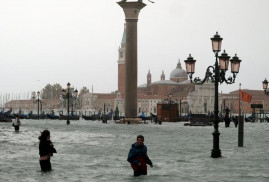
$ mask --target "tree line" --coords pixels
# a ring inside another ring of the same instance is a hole
[[[41,94],[41,98],[44,99],[49,99],[56,100],[61,98],[63,88],[60,84],[56,83],[52,85],[50,84],[48,84],[42,89]],[[82,99],[83,95],[89,93],[89,89],[86,87],[84,87],[78,92],[78,96],[76,102],[77,103],[79,108],[80,108],[82,103]],[[75,89],[74,88],[70,88],[70,92],[74,92]],[[33,97],[37,97],[34,95],[37,93],[32,93]]]

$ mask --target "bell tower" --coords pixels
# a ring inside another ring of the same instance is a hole
[[[148,87],[151,83],[151,74],[149,69],[147,76],[147,85]]]
[[[126,60],[126,26],[124,23],[124,29],[122,38],[121,45],[118,50],[118,81],[118,90],[120,93],[124,93],[125,91],[125,76],[126,64],[125,66]]]

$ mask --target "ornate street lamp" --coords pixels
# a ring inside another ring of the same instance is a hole
[[[62,89],[62,97],[63,99],[67,99],[67,125],[71,124],[70,123],[69,108],[69,101],[71,97],[72,101],[73,104],[73,98],[76,98],[78,93],[77,89],[72,93],[71,94],[70,90],[71,85],[68,81],[67,86],[67,93],[65,89]]]
[[[170,105],[172,101],[171,97],[172,99],[172,94],[171,93],[167,96],[169,96],[169,103]]]
[[[267,95],[269,95],[269,93],[267,89],[268,89],[268,82],[266,78],[265,79],[262,83],[263,83],[264,94],[265,93]]]
[[[216,158],[221,157],[221,151],[219,148],[219,136],[220,134],[218,130],[219,119],[218,112],[219,114],[218,107],[218,86],[219,82],[220,84],[224,82],[228,84],[233,84],[235,81],[236,76],[239,71],[240,65],[241,60],[236,55],[231,59],[225,51],[220,55],[222,56],[218,56],[218,54],[221,50],[221,44],[223,39],[218,35],[218,31],[211,40],[212,42],[212,49],[215,54],[215,58],[216,58],[214,66],[209,66],[206,71],[205,78],[201,80],[199,77],[194,77],[196,78],[192,79],[192,76],[195,72],[195,62],[196,62],[190,54],[188,58],[184,61],[186,65],[186,71],[189,76],[191,83],[195,84],[196,85],[201,85],[206,81],[210,80],[214,83],[215,87],[214,118],[214,123],[213,142],[213,148],[211,153],[211,157]],[[231,73],[234,75],[227,78],[225,78],[227,69],[228,71],[229,62],[230,60],[231,66]]]
[[[45,99],[43,96],[41,99],[40,105],[40,109],[41,117],[43,115],[42,110],[42,104],[44,103]]]
[[[39,99],[40,95],[40,93],[38,90],[37,94],[37,98],[36,101],[34,96],[33,99],[33,103],[37,103],[38,107],[37,111],[38,115],[38,121],[39,119],[39,102],[41,105],[41,111],[42,109],[42,104],[44,101],[44,99]]]

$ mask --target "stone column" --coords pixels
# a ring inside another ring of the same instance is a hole
[[[137,26],[138,16],[141,9],[147,5],[141,2],[118,2],[118,4],[122,7],[125,14],[126,26],[126,72],[125,77],[126,75],[125,84],[125,117],[137,117]]]

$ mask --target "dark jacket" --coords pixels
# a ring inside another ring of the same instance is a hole
[[[136,143],[132,144],[132,145],[128,155],[127,161],[133,165],[137,165],[139,161],[140,163],[141,161],[140,162],[141,158],[146,164],[152,165],[152,161],[149,158],[147,154],[147,147],[144,145],[139,146],[137,143]]]
[[[51,155],[52,157],[52,153],[57,153],[56,149],[54,148],[52,142],[49,140],[42,141],[42,139],[39,144],[39,151],[40,157],[48,155]]]

